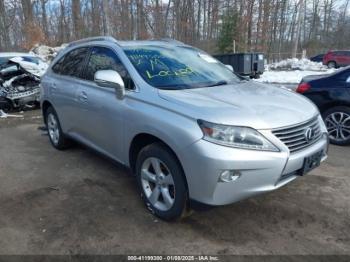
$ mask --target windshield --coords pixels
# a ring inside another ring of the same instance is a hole
[[[147,83],[155,87],[162,89],[183,89],[216,86],[234,83],[241,81],[237,76],[224,65],[204,52],[194,48],[184,46],[168,47],[150,46],[136,46],[124,47],[124,51],[138,72]]]

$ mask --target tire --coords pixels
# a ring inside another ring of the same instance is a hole
[[[327,63],[328,68],[336,68],[337,66],[336,62],[335,61],[331,61]]]
[[[5,98],[0,97],[0,109],[4,111],[6,113],[11,112],[13,109],[12,102],[9,100]]]
[[[70,141],[65,135],[62,131],[60,123],[57,114],[53,108],[54,107],[50,107],[46,110],[45,115],[45,122],[48,133],[49,138],[51,143],[53,147],[59,150],[63,150],[68,148],[71,144]]]
[[[136,177],[141,196],[146,206],[153,214],[162,219],[168,221],[176,220],[185,216],[187,211],[188,197],[188,192],[184,174],[182,168],[175,155],[165,146],[160,143],[154,143],[143,148],[138,155],[136,165]]]
[[[328,110],[323,114],[323,118],[327,128],[329,135],[330,143],[337,145],[341,145],[342,146],[350,144],[350,107],[340,106],[339,107],[335,107]]]

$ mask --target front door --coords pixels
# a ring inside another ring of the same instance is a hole
[[[127,97],[123,100],[117,100],[114,88],[99,87],[94,81],[95,73],[100,70],[113,70],[118,72],[122,77],[127,74],[125,69],[115,52],[109,48],[105,47],[92,47],[91,54],[83,77],[85,83],[80,86],[77,94],[80,99],[80,118],[83,120],[82,127],[85,131],[86,137],[93,147],[109,155],[117,160],[121,160],[123,149],[124,112],[125,106],[127,102]]]

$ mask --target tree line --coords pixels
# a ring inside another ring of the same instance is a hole
[[[162,0],[0,0],[0,51],[17,50],[27,50],[39,43],[55,46],[85,37],[101,35],[111,35],[120,40],[162,38],[173,38],[198,47],[212,53],[246,52],[252,51],[265,53],[268,57],[280,59],[300,53],[304,48],[311,55],[331,49],[350,49],[350,23],[349,0]]]

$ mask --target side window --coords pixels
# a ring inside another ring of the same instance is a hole
[[[122,63],[119,59],[115,52],[108,48],[102,47],[94,47],[92,50],[89,61],[87,67],[85,71],[85,79],[90,81],[94,81],[94,76],[97,71],[102,70],[113,70],[118,72],[121,76],[124,81],[126,89],[133,89],[134,85],[127,71]]]
[[[55,73],[69,76],[80,77],[84,64],[84,60],[88,54],[88,48],[84,47],[85,48],[78,48],[73,50],[61,58],[52,68],[52,69]]]

